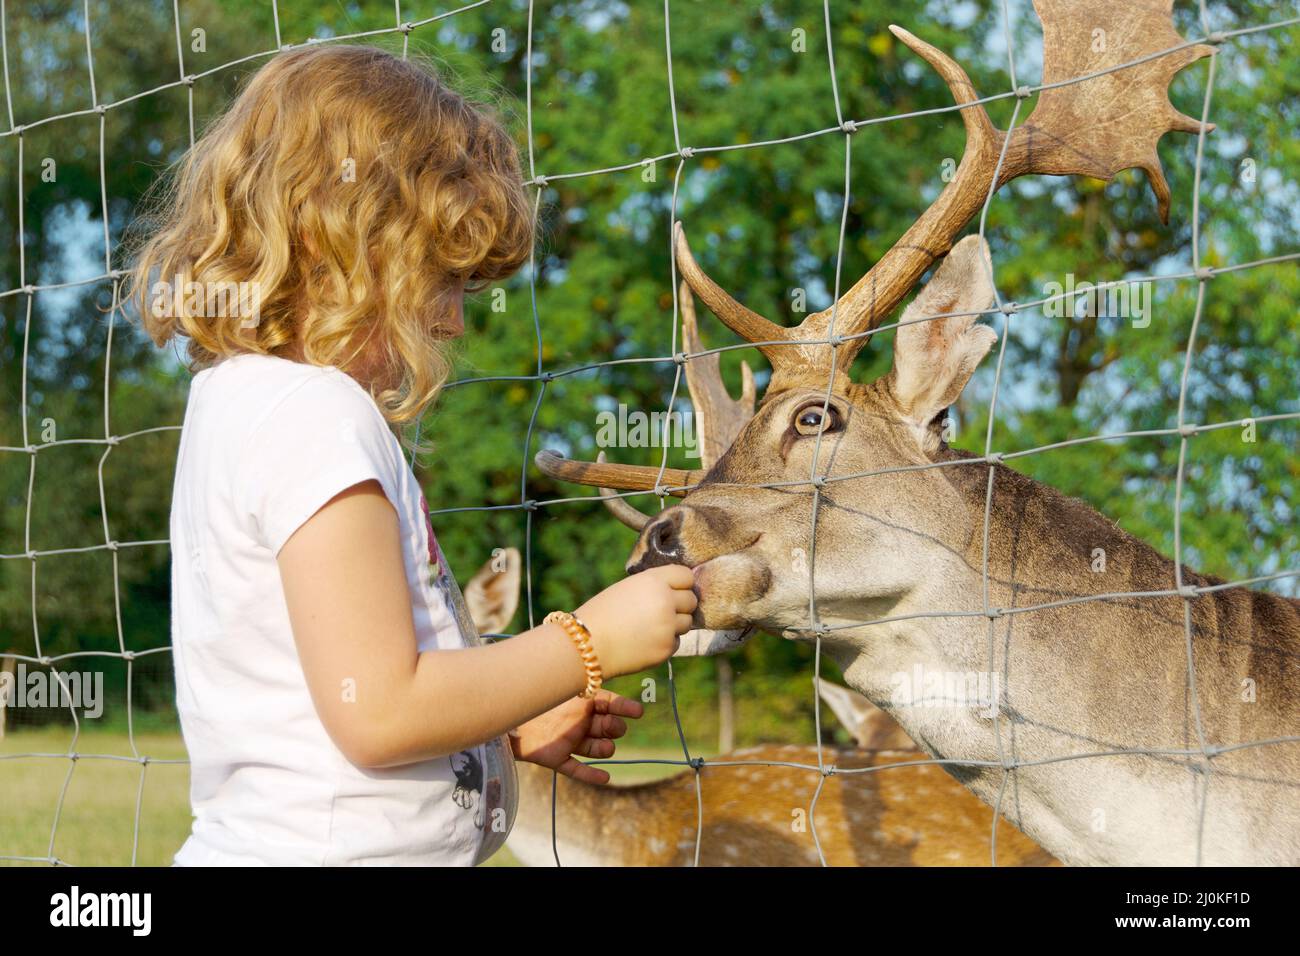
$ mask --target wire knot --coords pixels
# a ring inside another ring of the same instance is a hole
[[[538,510],[538,503],[536,499],[528,499],[522,502],[522,507],[527,511],[532,512]]]
[[[1028,85],[1021,85],[1015,89],[1015,94],[1018,99],[1027,99],[1032,95],[1033,91]]]
[[[1178,588],[1178,594],[1181,598],[1188,599],[1192,599],[1198,596],[1198,592],[1196,587],[1191,585],[1184,585]]]
[[[1002,464],[1004,460],[1004,453],[996,452],[991,452],[985,455],[987,463],[992,464],[990,465]]]
[[[679,148],[679,155],[683,158],[687,159],[692,158],[695,154],[695,148],[687,146]],[[655,161],[652,159],[647,159],[644,164],[651,164]]]
[[[1198,434],[1199,428],[1193,424],[1186,424],[1186,423],[1179,426],[1178,430],[1179,434],[1182,438],[1189,438],[1194,437]]]
[[[678,365],[684,365],[687,360],[687,355],[683,350],[678,352],[673,355],[673,361]]]
[[[1195,276],[1198,281],[1207,281],[1215,276],[1214,270],[1209,267],[1203,266],[1195,270]]]
[[[544,175],[536,175],[533,181],[537,187],[542,188],[549,184],[548,178]]]
[[[1011,315],[1017,312],[1019,307],[1018,303],[1012,301],[1003,303],[1000,310],[1004,315]]]
[[[846,120],[841,123],[841,130],[847,134],[853,134],[859,129],[858,124],[853,120]]]

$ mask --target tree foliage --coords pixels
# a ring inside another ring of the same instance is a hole
[[[504,110],[518,136],[527,173],[546,176],[535,265],[469,303],[460,378],[422,423],[433,450],[417,462],[429,501],[438,514],[439,537],[462,581],[499,546],[530,547],[533,590],[514,626],[555,607],[570,607],[618,577],[633,538],[583,489],[547,481],[530,463],[543,446],[592,456],[602,409],[667,410],[676,378],[669,231],[673,217],[684,219],[704,268],[751,307],[782,322],[830,304],[836,281],[847,142],[851,173],[839,288],[846,288],[885,252],[942,187],[945,162],[960,159],[964,132],[953,111],[749,148],[707,149],[785,139],[859,120],[949,106],[947,88],[885,29],[896,21],[959,59],[984,95],[1009,88],[1000,3],[832,3],[833,86],[821,2],[671,2],[671,95],[662,3],[574,1],[537,7],[499,0],[416,29],[410,50],[433,57],[456,85]],[[116,249],[147,187],[189,144],[190,88],[178,84],[104,113],[104,203],[100,188],[100,118],[94,112],[25,129],[20,171],[17,135],[0,137],[0,271],[3,288],[75,282],[104,273],[104,227]],[[1010,322],[991,444],[1004,453],[1087,436],[1174,427],[1197,294],[1195,281],[1155,281],[1148,325],[1123,316],[1020,310]],[[58,439],[104,437],[106,354],[110,435],[180,424],[187,374],[120,315],[111,320],[112,282],[103,280],[35,294],[0,297],[0,446],[39,445],[52,424]],[[1175,201],[1166,227],[1140,174],[1123,173],[1113,181],[1038,179],[1014,183],[992,201],[986,227],[1004,300],[1034,302],[1068,275],[1090,283],[1190,271],[1196,138],[1172,133],[1160,145]],[[1221,46],[1201,168],[1200,263],[1217,268],[1296,251],[1297,77],[1288,58],[1297,27],[1240,36]],[[0,452],[0,554],[165,539],[176,431],[159,431],[118,443]],[[167,644],[167,548],[158,544],[0,561],[0,645],[34,651],[33,616],[45,653],[118,648],[117,593],[126,648]],[[1240,426],[1198,435],[1189,442],[1181,515],[1185,561],[1234,578],[1295,567],[1296,426],[1260,421],[1251,443]],[[1207,283],[1192,354],[1184,420],[1207,424],[1297,411],[1295,313],[1300,290],[1293,260],[1218,275]],[[1013,465],[1093,504],[1124,527],[1171,554],[1178,436],[1095,441],[1016,459]],[[10,85],[17,125],[91,106],[80,5],[27,4],[9,11]],[[174,81],[181,74],[170,2],[90,5],[97,101],[109,104]],[[809,654],[772,638],[751,643],[739,664],[745,731],[770,736],[810,733]],[[184,72],[197,74],[275,45],[275,23],[268,3],[181,3]],[[286,43],[392,26],[391,6],[279,4],[279,28]],[[959,445],[983,451],[994,375],[990,360],[955,411]],[[197,129],[223,105],[258,59],[199,78],[192,90]],[[1041,33],[1027,4],[1012,4],[1018,83],[1034,82]],[[708,727],[712,662],[680,663],[681,697],[700,727]],[[1208,4],[1213,27],[1226,30],[1279,19],[1270,3],[1233,0]],[[1180,110],[1199,117],[1208,63],[1199,62],[1176,80],[1172,96]],[[888,332],[858,360],[863,380],[889,368]],[[737,388],[742,357],[761,368],[750,349],[723,353],[723,373]],[[615,448],[611,456],[658,465],[662,448]],[[704,335],[709,346],[736,344],[735,336],[705,316]],[[532,28],[531,141],[526,124],[526,53]],[[1191,4],[1180,4],[1183,35],[1200,33]],[[995,122],[1009,122],[1011,102],[989,104]],[[528,380],[540,368],[562,374],[545,383]],[[401,33],[373,41],[400,50]],[[668,464],[692,463],[675,447]],[[688,408],[681,380],[675,407]]]

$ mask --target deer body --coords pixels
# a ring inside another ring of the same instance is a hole
[[[816,805],[814,823],[828,866],[989,865],[992,813],[934,765],[918,765],[857,774],[838,774],[828,777]],[[820,864],[807,812],[817,785],[817,773],[799,767],[758,765],[774,761],[817,766],[816,746],[770,745],[739,749],[704,765],[699,774],[704,816],[700,833],[701,866],[815,866]],[[555,831],[560,863],[566,866],[688,866],[694,863],[699,812],[694,771],[688,770],[663,780],[628,786],[595,787],[559,777]],[[520,763],[521,805],[507,845],[519,860],[529,866],[555,866],[552,844],[552,772],[533,765]],[[1054,862],[1047,853],[1003,821],[999,828],[999,865],[1042,866]],[[823,748],[825,762],[843,769],[876,767],[919,759],[917,752]]]
[[[819,694],[856,741],[857,748],[821,748],[812,746],[768,745],[740,749],[705,762],[698,777],[689,769],[662,780],[631,786],[596,787],[560,777],[552,848],[552,773],[532,765],[520,766],[521,808],[508,843],[518,859],[530,866],[554,866],[556,848],[562,865],[677,866],[693,864],[698,830],[701,865],[775,866],[820,864],[813,825],[829,866],[989,865],[993,813],[934,764],[913,763],[924,757],[897,724],[865,698],[843,686],[818,681]],[[1050,865],[1057,861],[1003,819],[998,826],[1001,865]],[[819,765],[836,768],[823,785],[812,814]],[[845,772],[865,768],[890,768],[861,773]]]

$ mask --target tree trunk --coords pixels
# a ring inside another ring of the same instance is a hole
[[[724,655],[715,657],[717,664],[718,693],[719,699],[719,753],[728,753],[735,749],[734,731],[735,723],[734,716],[733,671],[730,660]]]
[[[14,685],[13,681],[16,668],[17,651],[10,650],[0,661],[0,741],[5,737],[6,718],[10,696],[13,692]],[[8,679],[3,679],[6,674]]]

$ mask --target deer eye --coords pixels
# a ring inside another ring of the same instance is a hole
[[[800,435],[815,435],[819,432],[832,432],[840,430],[842,424],[839,413],[833,405],[824,405],[821,401],[801,407],[795,414],[794,421],[794,428]]]

